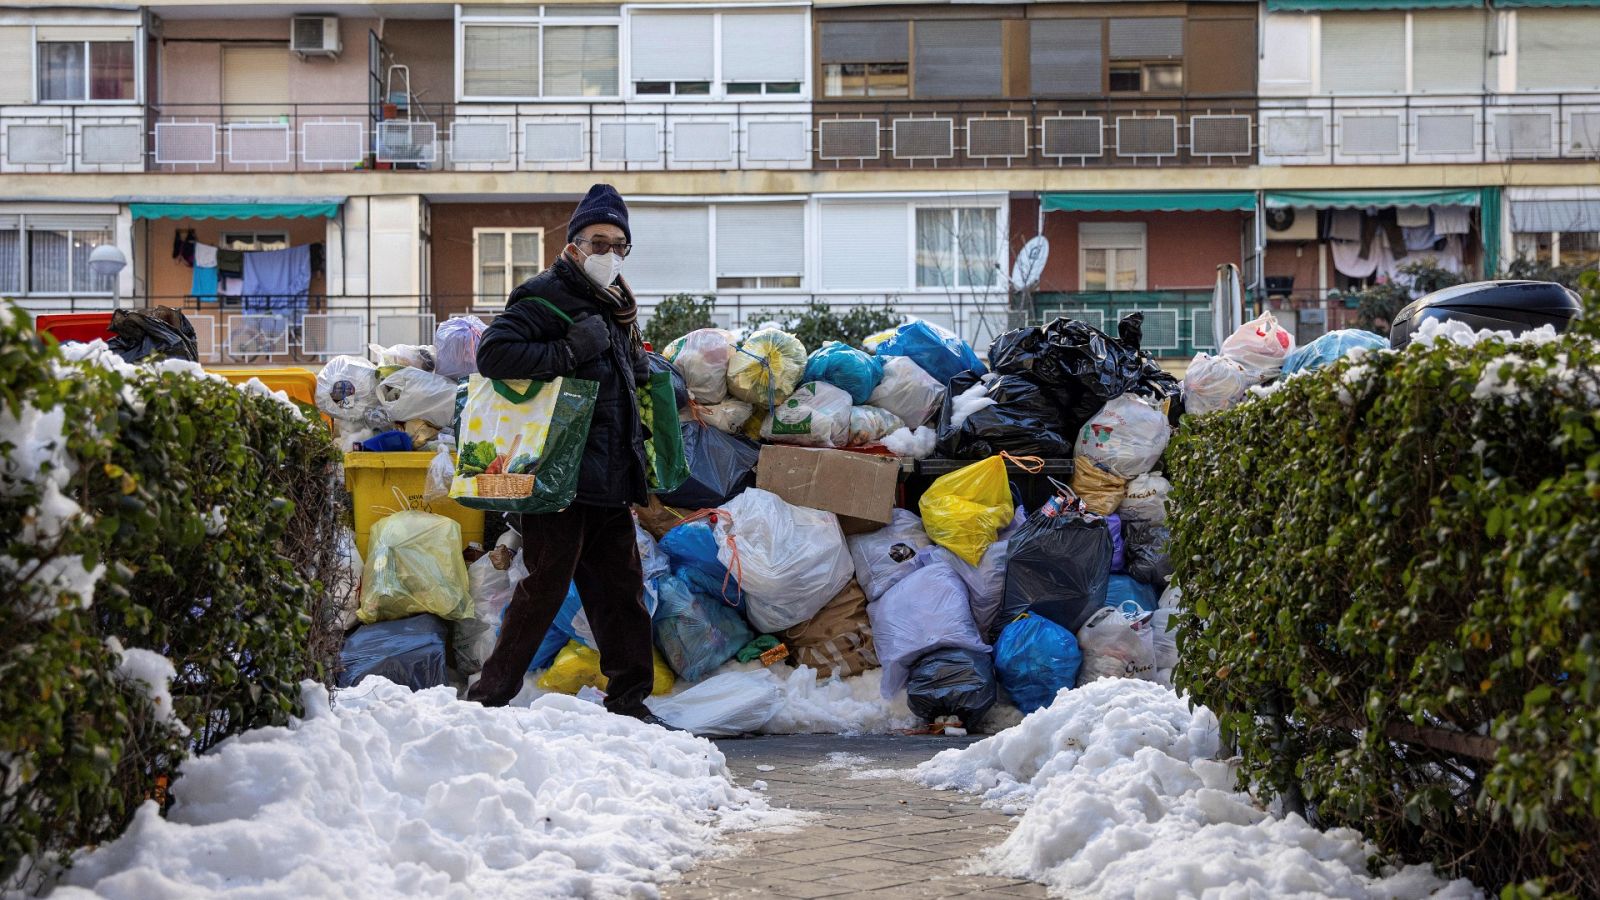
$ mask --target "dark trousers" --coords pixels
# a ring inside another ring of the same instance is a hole
[[[564,601],[570,582],[575,582],[600,655],[602,673],[608,678],[606,708],[613,713],[638,716],[649,712],[644,703],[653,687],[653,650],[651,619],[643,600],[643,581],[632,516],[627,506],[574,505],[558,513],[519,516],[528,576],[516,585],[503,619],[499,639],[467,697],[488,706],[505,706],[520,690],[529,666]]]

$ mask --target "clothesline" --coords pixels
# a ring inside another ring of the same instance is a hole
[[[175,232],[173,255],[192,267],[191,295],[201,302],[216,302],[219,297],[241,297],[248,309],[297,311],[302,313],[308,299],[312,273],[322,271],[324,266],[324,245],[319,242],[275,250],[248,251],[214,246],[197,241],[192,228],[187,234]]]

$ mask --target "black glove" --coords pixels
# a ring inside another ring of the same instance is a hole
[[[602,317],[591,315],[572,323],[564,340],[575,365],[581,365],[598,357],[609,347],[610,339],[609,327]]]

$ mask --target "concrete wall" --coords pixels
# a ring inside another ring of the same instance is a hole
[[[432,231],[432,291],[436,315],[442,320],[450,315],[467,311],[472,300],[474,266],[473,233],[474,228],[509,227],[544,229],[543,250],[545,266],[552,264],[565,243],[565,228],[575,203],[570,202],[550,203],[434,203],[431,207]]]
[[[1078,224],[1085,222],[1143,222],[1146,227],[1146,290],[1212,287],[1217,265],[1228,261],[1240,265],[1246,214],[1238,212],[1160,213],[1121,214],[1049,212],[1045,216],[1045,233],[1050,242],[1050,253],[1040,287],[1044,291],[1078,291]],[[1011,200],[1011,244],[1013,254],[1037,231],[1037,201],[1026,198]]]
[[[217,103],[221,100],[223,46],[281,44],[287,56],[290,22],[287,16],[280,19],[221,20],[165,20],[161,44],[160,101],[164,104]],[[337,58],[289,56],[289,102],[299,104],[366,103],[368,96],[368,31],[379,26],[377,19],[340,19],[340,34],[343,50]]]

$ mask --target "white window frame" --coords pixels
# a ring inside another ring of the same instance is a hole
[[[1551,248],[1551,265],[1557,267],[1565,265],[1561,258],[1561,239],[1564,234],[1593,234],[1597,232],[1586,232],[1578,231],[1562,232],[1558,231],[1544,232],[1517,231],[1512,233],[1512,252],[1520,258],[1530,261],[1536,261],[1536,258],[1532,259],[1516,250],[1516,238],[1520,235],[1549,235]]]
[[[812,282],[810,257],[808,253],[813,236],[814,223],[818,220],[813,203],[806,202],[806,197],[790,195],[753,195],[740,197],[702,198],[660,198],[663,202],[652,202],[655,198],[629,200],[632,205],[707,207],[708,251],[706,260],[707,288],[704,292],[715,294],[721,292],[749,295],[754,294],[779,295],[809,292]],[[807,244],[802,250],[800,271],[792,273],[747,274],[734,276],[718,274],[717,247],[718,208],[741,203],[778,204],[792,204],[800,206],[802,213],[802,240]],[[799,287],[721,288],[717,286],[719,278],[737,278],[761,280],[799,277]],[[662,293],[658,291],[642,291],[647,294]]]
[[[512,234],[533,234],[537,236],[537,252],[534,265],[543,270],[545,228],[539,227],[482,226],[472,228],[472,295],[474,309],[479,303],[480,299],[486,296],[483,292],[481,278],[483,265],[480,256],[480,246],[483,234],[502,234],[504,242],[504,275],[508,293],[517,286],[512,277],[516,266],[512,251],[514,246]],[[493,303],[504,303],[505,297],[493,299]]]
[[[922,285],[918,283],[917,262],[917,216],[919,210],[937,210],[949,212],[955,221],[959,222],[959,211],[965,209],[989,209],[995,211],[996,226],[994,259],[1001,268],[1005,266],[1006,231],[1008,227],[1005,207],[992,203],[976,202],[962,204],[944,203],[908,203],[908,282],[913,292],[942,294],[952,292],[976,293],[1007,290],[1000,269],[995,269],[994,280],[987,284],[963,284],[959,257],[953,272],[953,283],[945,285]],[[961,236],[957,229],[955,246],[959,248]]]
[[[282,230],[271,230],[269,231],[225,231],[220,234],[218,246],[223,249],[234,249],[253,252],[282,249],[286,249],[291,246],[290,238],[287,232]],[[242,246],[230,247],[229,244],[238,244]]]
[[[101,291],[72,289],[73,275],[70,249],[67,258],[67,280],[69,287],[67,291],[34,291],[30,283],[30,253],[29,230],[27,226],[28,213],[20,213],[18,217],[17,231],[19,236],[18,258],[19,264],[19,289],[14,293],[6,292],[9,296],[41,298],[76,297],[113,297],[116,293],[116,287]],[[112,244],[116,243],[117,222],[113,219],[109,232],[112,237]],[[80,233],[75,229],[68,229],[63,232],[68,235],[69,244],[73,235]]]
[[[624,16],[620,4],[615,13],[587,16],[545,16],[545,5],[538,5],[536,14],[509,12],[503,15],[466,15],[462,4],[455,5],[454,43],[455,94],[459,102],[505,103],[512,102],[578,102],[589,103],[622,99],[627,71],[626,57],[628,50]],[[465,27],[470,25],[497,25],[535,28],[539,34],[539,96],[478,96],[465,94],[464,61]],[[545,94],[544,67],[546,63],[544,29],[547,24],[551,27],[574,26],[608,26],[616,28],[618,45],[617,76],[618,94],[583,96],[558,96]],[[547,4],[553,6],[568,6],[572,4]]]
[[[1428,14],[1428,10],[1406,10],[1405,15],[1404,58],[1404,83],[1402,89],[1389,93],[1355,92],[1334,92],[1322,84],[1323,26],[1327,13],[1313,13],[1311,75],[1312,94],[1322,96],[1351,96],[1396,97],[1417,95],[1415,72],[1415,16]],[[1419,96],[1476,96],[1483,93],[1512,93],[1504,71],[1508,63],[1515,72],[1515,32],[1507,29],[1514,28],[1515,10],[1490,9],[1483,10],[1492,26],[1492,33],[1484,50],[1488,66],[1499,66],[1498,91],[1466,90],[1458,92],[1436,92]],[[1361,11],[1346,13],[1330,13],[1334,15],[1359,15]],[[1399,10],[1381,10],[1381,12],[1403,12]]]
[[[90,49],[87,45],[94,43],[116,43],[120,41],[98,41],[84,40],[78,42],[85,45],[84,100],[42,100],[39,78],[39,55],[41,42],[38,36],[38,26],[34,25],[30,34],[30,91],[35,105],[59,106],[93,105],[97,106],[144,105],[145,31],[144,26],[135,26],[131,40],[133,52],[133,97],[126,99],[112,99],[96,100],[89,97],[91,84],[89,55]],[[104,23],[82,22],[87,28]],[[69,43],[62,41],[45,41],[51,43]]]
[[[1078,290],[1082,292],[1104,291],[1113,292],[1124,290],[1141,291],[1148,290],[1148,228],[1145,222],[1117,222],[1113,223],[1080,223],[1078,238]],[[1137,252],[1139,260],[1135,287],[1129,288],[1118,288],[1111,285],[1113,274],[1117,269],[1113,261],[1123,253]],[[1106,269],[1107,285],[1102,288],[1092,288],[1087,285],[1087,252],[1092,250],[1108,252]],[[1131,242],[1132,226],[1137,226],[1138,240],[1136,245]]]
[[[793,103],[809,103],[811,99],[811,71],[813,64],[813,21],[808,12],[810,5],[789,3],[764,6],[740,7],[744,13],[795,11],[804,16],[803,39],[803,64],[799,80],[800,90],[794,93],[767,93],[766,85],[787,82],[761,82],[761,93],[729,93],[723,74],[722,44],[724,15],[722,9],[707,9],[694,5],[627,6],[622,33],[623,44],[619,56],[628,60],[619,64],[626,74],[623,90],[627,99],[643,102],[705,103],[714,101]],[[631,69],[633,15],[642,13],[655,15],[670,14],[674,11],[684,14],[712,15],[712,74],[709,94],[678,94],[675,81],[672,92],[667,94],[639,93]]]

